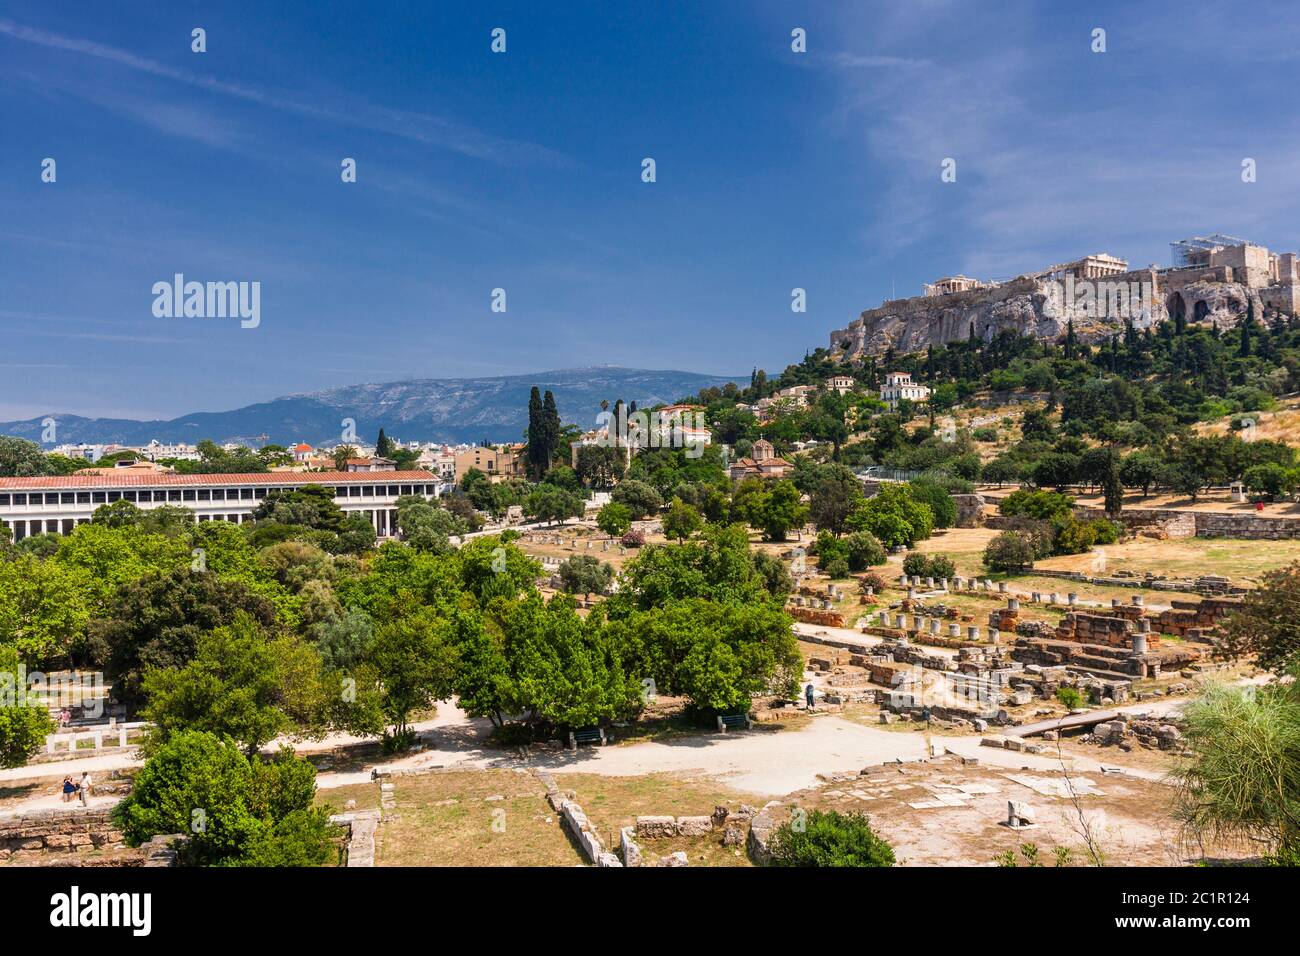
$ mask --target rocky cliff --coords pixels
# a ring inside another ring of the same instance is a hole
[[[1045,289],[1040,282],[1030,279],[1018,279],[993,288],[975,289],[939,296],[887,301],[881,307],[865,311],[846,328],[831,333],[831,351],[844,350],[848,359],[867,354],[881,354],[890,349],[900,353],[924,350],[928,346],[966,339],[972,333],[988,342],[1004,329],[1042,338],[1055,338],[1065,333],[1065,319],[1054,315]]]
[[[1080,281],[1067,287],[1060,281],[1040,276],[1023,276],[1000,285],[941,295],[888,301],[830,334],[830,352],[851,360],[887,352],[908,353],[974,336],[988,342],[1005,330],[1052,341],[1064,336],[1071,317],[1079,341],[1101,341],[1120,329],[1131,319],[1137,328],[1148,328],[1168,318],[1175,305],[1182,309],[1188,324],[1217,322],[1221,329],[1234,324],[1252,299],[1260,317],[1266,305],[1292,311],[1297,291],[1287,285],[1255,290],[1232,279],[1231,270],[1184,269],[1174,270],[1142,269],[1089,282]],[[1125,308],[1102,307],[1107,286],[1123,291]],[[1085,287],[1091,285],[1088,299],[1081,298]]]

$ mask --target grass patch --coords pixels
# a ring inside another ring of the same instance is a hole
[[[718,804],[735,811],[743,801],[754,805],[755,796],[740,793],[710,779],[697,779],[675,774],[651,774],[628,777],[611,777],[588,774],[564,774],[555,776],[560,788],[576,791],[577,800],[608,848],[618,847],[620,828],[635,824],[636,817],[642,815],[709,816]],[[752,866],[743,847],[724,847],[720,830],[707,836],[646,841],[641,842],[643,857],[648,861],[679,851],[685,851],[691,866]]]
[[[379,830],[376,863],[380,866],[570,866],[584,863],[581,854],[544,798],[544,788],[533,775],[507,770],[475,770],[393,778],[395,808],[387,811]],[[503,796],[503,800],[487,801],[488,796]]]

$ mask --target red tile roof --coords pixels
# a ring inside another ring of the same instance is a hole
[[[0,490],[59,490],[79,488],[103,488],[237,485],[298,486],[309,484],[332,485],[375,482],[400,483],[440,481],[438,474],[427,471],[347,472],[331,471],[327,472],[298,472],[211,474],[127,474],[87,475],[8,477],[0,478]]]

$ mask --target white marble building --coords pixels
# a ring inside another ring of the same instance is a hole
[[[76,525],[89,521],[98,507],[125,499],[145,510],[167,505],[189,508],[197,521],[223,520],[243,524],[258,505],[272,491],[320,485],[334,489],[334,500],[345,513],[361,512],[368,518],[381,538],[396,536],[396,499],[406,494],[437,497],[439,476],[429,471],[269,473],[181,475],[177,474],[125,474],[11,477],[0,478],[0,522],[11,531],[14,540],[42,533],[69,533]]]

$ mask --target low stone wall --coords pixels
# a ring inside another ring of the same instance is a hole
[[[379,810],[366,810],[364,811],[351,811],[330,817],[330,822],[343,828],[345,832],[346,867],[373,867],[375,859],[375,836],[381,817]]]
[[[1267,517],[1251,515],[1237,515],[1208,512],[1195,512],[1196,536],[1201,537],[1216,537],[1257,540],[1288,540],[1300,538],[1300,519]]]
[[[598,835],[578,803],[572,800],[566,800],[561,804],[560,812],[564,821],[578,842],[587,858],[598,867],[607,868],[621,868],[623,864],[614,853],[606,850]]]
[[[1252,540],[1285,540],[1300,539],[1300,518],[1274,517],[1249,514],[1163,509],[1125,508],[1119,517],[1126,529],[1136,532],[1151,531],[1168,538],[1211,537]],[[1106,517],[1104,510],[1077,506],[1074,513],[1083,521]]]
[[[123,836],[111,818],[112,806],[90,809],[80,808],[45,810],[0,816],[0,861],[17,854],[62,853],[77,853],[99,848],[120,848],[125,846]]]

